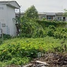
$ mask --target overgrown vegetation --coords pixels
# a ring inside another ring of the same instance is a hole
[[[61,39],[62,38],[67,38],[67,32],[66,34],[67,30],[67,22],[61,21],[56,21],[50,20],[52,21],[48,20],[44,19],[46,20],[42,19],[44,20],[39,20],[38,17],[38,13],[35,7],[33,6],[32,6],[27,10],[25,11],[27,12],[25,12],[23,17],[20,18],[21,23],[20,24],[20,36],[18,37],[26,37],[31,38],[31,37],[35,38],[48,36]]]
[[[65,41],[62,45],[63,39],[59,40],[60,39],[55,39],[51,37],[46,37],[44,38],[17,38],[4,41],[4,42],[0,47],[0,62],[4,63],[3,64],[3,65],[8,64],[18,64],[19,65],[27,63],[33,58],[36,58],[38,56],[38,52],[44,53],[49,52],[65,52],[63,51],[67,52],[67,41],[66,39]],[[66,47],[64,47],[65,45]]]
[[[67,22],[59,21],[47,21],[49,20],[45,21],[46,20],[42,21],[38,20],[37,22],[41,25],[46,33],[46,36],[48,36],[61,39],[63,38],[67,38],[67,28],[66,25],[67,27]]]
[[[36,21],[38,18],[38,13],[35,7],[33,6],[32,6],[27,10],[25,11],[27,12],[25,12],[23,17],[20,18],[21,21],[20,26],[20,31],[21,29],[20,33],[20,37],[29,37],[27,38],[36,37],[44,37],[44,31],[41,25],[36,22],[38,21]]]
[[[35,20],[36,21],[31,20],[27,20],[26,18],[26,22],[24,19],[22,19],[21,26],[20,30],[21,29],[20,37],[29,37],[29,38],[33,37],[37,38],[35,37],[43,37],[48,36],[61,39],[62,38],[67,38],[67,30],[66,25],[67,27],[67,22],[53,21],[47,21],[49,20],[45,21]]]

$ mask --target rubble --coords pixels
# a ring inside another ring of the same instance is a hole
[[[48,67],[67,67],[67,53],[47,53],[49,54],[45,54],[45,56],[44,56],[42,61],[46,61],[49,65]],[[41,59],[42,59],[42,58],[41,57]]]
[[[45,62],[40,61],[36,60],[38,61],[34,61],[30,64],[23,66],[24,67],[48,67],[46,66],[50,65]]]

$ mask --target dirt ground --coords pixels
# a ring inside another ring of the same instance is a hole
[[[47,54],[43,54],[45,55],[38,59],[39,60],[45,62],[46,62],[50,65],[47,67],[67,67],[67,53],[45,53]]]

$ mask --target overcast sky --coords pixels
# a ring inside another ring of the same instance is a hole
[[[67,0],[16,0],[21,6],[21,11],[23,12],[29,8],[30,6],[34,5],[38,11],[39,12],[61,12],[65,10],[63,9],[67,9]]]

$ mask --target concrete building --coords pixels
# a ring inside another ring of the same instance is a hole
[[[3,32],[3,34],[8,34],[12,36],[16,36],[17,35],[17,31],[16,27],[15,23],[16,25],[15,16],[15,9],[19,9],[20,8],[19,4],[15,1],[0,1],[0,35],[1,33],[1,29]]]
[[[45,19],[50,20],[63,21],[67,21],[67,16],[63,15],[65,14],[61,12],[54,13],[50,12],[45,12],[43,13],[39,13],[39,18],[41,19],[45,18]]]
[[[49,12],[42,12],[44,13],[39,13],[39,19],[43,19],[44,18],[48,20],[54,20],[55,18],[55,13]]]
[[[63,15],[65,14],[60,12],[58,13],[56,13],[55,18],[57,21],[67,21],[67,16]]]
[[[55,13],[53,12],[40,12],[42,13],[38,13],[39,17],[39,19],[45,19],[50,20],[63,21],[67,21],[67,17],[63,14],[65,13],[59,12]],[[24,13],[21,13],[21,17],[23,17]],[[18,12],[16,15],[17,16],[19,16]]]

